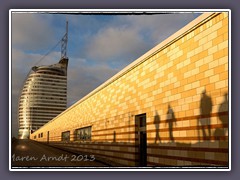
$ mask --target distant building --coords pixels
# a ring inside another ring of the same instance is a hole
[[[38,129],[66,109],[67,101],[67,74],[68,58],[63,58],[56,64],[44,66],[35,66],[32,68],[33,72],[29,76],[24,85],[20,99],[19,106],[19,139],[25,139],[29,138],[29,134],[34,131]]]

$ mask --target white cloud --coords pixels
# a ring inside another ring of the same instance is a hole
[[[174,13],[172,14],[159,14],[149,15],[127,16],[123,16],[119,18],[119,22],[124,22],[131,25],[131,28],[137,29],[138,32],[143,32],[144,30],[147,34],[148,32],[148,37],[151,38],[151,41],[159,43],[163,40],[168,37],[173,33],[174,33],[182,27],[194,19],[195,17],[193,13]]]
[[[45,49],[46,46],[50,44],[54,43],[54,33],[52,28],[51,27],[51,15],[47,15],[35,13],[13,13],[12,16],[12,45],[19,48],[26,50],[36,50]]]
[[[69,67],[68,74],[68,103],[69,105],[79,100],[86,95],[96,88],[101,84],[118,72],[120,70],[112,68],[106,65],[95,66],[91,66],[84,63],[85,62],[80,62],[79,66]]]
[[[135,29],[131,29],[126,27],[108,27],[104,29],[103,29],[90,39],[88,44],[87,45],[87,54],[89,54],[89,57],[94,58],[97,60],[99,59],[103,61],[107,61],[111,60],[112,57],[117,57],[121,55],[124,56],[127,54],[134,53],[140,49],[142,49],[142,46],[145,46],[144,40],[139,36],[138,32],[135,31]]]
[[[192,13],[183,13],[179,14],[169,14],[147,15],[137,15],[117,16],[109,23],[105,26],[100,29],[97,33],[89,38],[86,47],[86,53],[89,57],[102,62],[108,62],[112,61],[117,58],[122,61],[129,62],[137,58],[142,55],[156,45],[174,33],[186,24],[195,18]]]

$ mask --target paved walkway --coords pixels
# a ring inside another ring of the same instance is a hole
[[[106,167],[107,165],[100,162],[96,160],[94,156],[81,154],[82,155],[73,154],[59,149],[42,144],[34,141],[28,140],[15,140],[12,144],[12,168],[17,167]]]

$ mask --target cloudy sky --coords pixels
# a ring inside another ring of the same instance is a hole
[[[166,14],[161,13],[148,15],[118,14],[80,14],[40,13],[12,12],[11,25],[11,51],[12,89],[12,135],[17,137],[18,122],[17,115],[18,99],[27,76],[32,66],[36,65],[36,63],[40,61],[39,65],[46,65],[56,63],[59,61],[61,54],[61,47],[56,45],[61,39],[65,33],[66,25],[66,18],[69,22],[68,39],[68,49],[67,56],[69,57],[68,76],[68,107],[79,100],[115,74],[152,48],[197,17],[199,13],[186,12]]]

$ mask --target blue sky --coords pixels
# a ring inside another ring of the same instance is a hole
[[[13,13],[11,23],[12,67],[12,125],[13,135],[17,137],[17,114],[18,100],[26,77],[32,66],[33,66],[61,40],[65,32],[66,18],[69,22],[68,33],[68,50],[67,54],[69,58],[68,75],[68,106],[79,100],[115,74],[152,48],[196,18],[200,14],[188,12],[183,13],[144,15],[109,15],[103,14],[99,15],[90,14],[86,15],[80,14],[60,14],[56,13],[52,14],[46,13]],[[58,62],[61,55],[61,49],[59,45],[37,65],[46,65]]]

